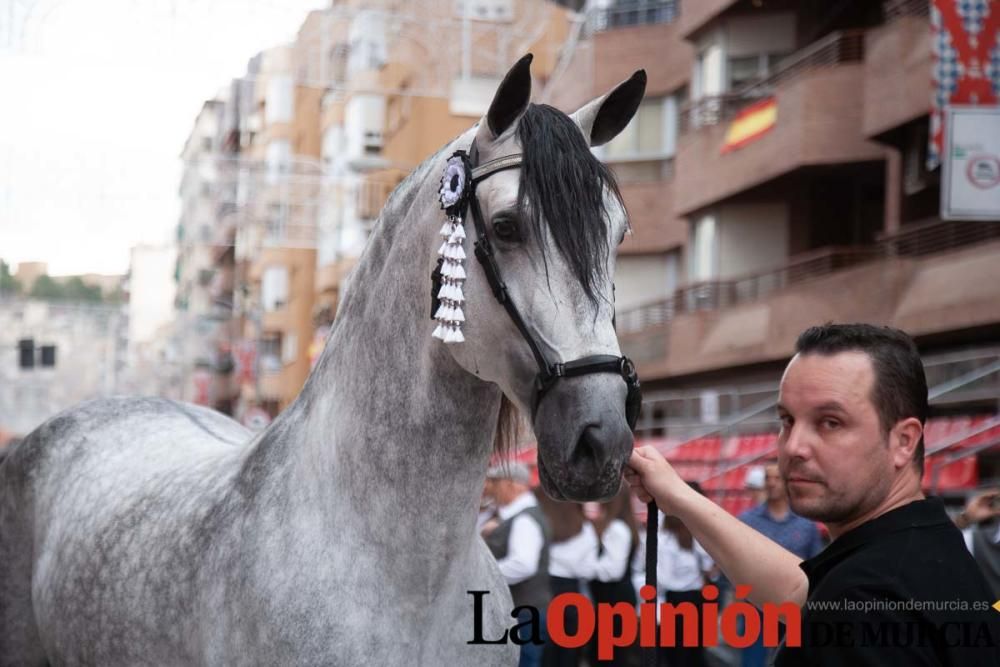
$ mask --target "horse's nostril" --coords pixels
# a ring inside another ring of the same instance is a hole
[[[600,468],[604,463],[607,458],[607,453],[598,436],[598,428],[594,426],[586,426],[571,455],[570,460],[571,464],[578,465],[584,463],[588,463]]]

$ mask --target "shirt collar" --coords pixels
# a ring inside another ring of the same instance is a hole
[[[531,491],[525,491],[508,504],[499,508],[498,513],[499,518],[504,521],[512,517],[530,507],[537,506],[537,501],[534,495]]]
[[[821,578],[835,565],[850,553],[867,544],[879,541],[892,533],[907,529],[946,524],[950,523],[942,499],[934,497],[915,501],[889,511],[845,533],[831,543],[826,549],[816,556],[801,563],[800,567],[804,570],[812,585],[816,580]]]

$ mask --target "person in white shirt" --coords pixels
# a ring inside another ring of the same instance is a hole
[[[494,499],[497,510],[496,520],[487,522],[481,531],[488,546],[496,559],[501,573],[509,585],[515,607],[534,607],[538,612],[538,638],[527,637],[530,613],[522,609],[517,619],[525,633],[521,640],[533,639],[522,645],[519,667],[536,667],[541,663],[542,644],[545,640],[545,612],[551,597],[549,577],[549,554],[550,532],[549,523],[530,488],[530,472],[524,464],[510,463],[491,468],[487,474],[487,491]]]
[[[631,564],[639,545],[638,531],[631,503],[631,492],[624,484],[618,494],[608,502],[598,506],[599,510],[594,520],[594,530],[599,541],[590,558],[583,564],[594,604],[606,603],[613,604],[624,602],[634,606],[638,598],[632,582]],[[596,643],[591,643],[591,664],[625,666],[635,663],[637,647],[633,646],[616,648],[613,661],[597,662]],[[620,633],[620,619],[616,617],[614,631],[616,635]]]
[[[593,570],[593,555],[598,551],[598,538],[590,522],[585,519],[582,506],[578,503],[554,501],[540,494],[539,501],[549,520],[552,528],[552,541],[550,548],[549,569],[552,597],[565,593],[584,593],[581,580],[589,579]],[[546,667],[578,667],[583,653],[580,648],[562,647],[550,642],[545,645],[542,664]],[[578,616],[576,607],[571,605],[565,611],[564,626],[568,635],[575,636],[578,630]]]
[[[701,590],[715,570],[715,565],[711,557],[693,537],[690,531],[678,517],[667,515],[663,518],[662,529],[658,535],[657,566],[657,577],[658,589],[663,592],[663,599],[674,606],[687,601],[699,608],[697,617],[701,619],[701,606],[704,602]],[[706,665],[703,647],[682,647],[683,628],[678,614],[675,629],[676,647],[661,647],[659,654],[659,663],[675,667],[702,667]],[[691,486],[701,492],[700,488],[693,482]]]

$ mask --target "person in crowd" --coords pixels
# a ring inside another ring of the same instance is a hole
[[[793,512],[826,524],[834,542],[807,561],[736,519],[690,488],[654,447],[634,449],[625,476],[644,502],[652,500],[682,520],[735,585],[750,585],[749,600],[756,604],[793,602],[801,607],[801,646],[781,646],[774,660],[777,667],[928,665],[975,667],[1000,664],[1000,615],[988,607],[994,595],[939,499],[924,498],[921,488],[923,464],[923,428],[928,412],[928,394],[923,366],[914,340],[899,330],[865,324],[829,324],[810,328],[801,335],[780,384],[778,410],[782,422],[778,443],[779,466]],[[905,640],[915,634],[924,640]]]
[[[598,550],[598,539],[592,525],[584,518],[583,509],[579,503],[554,501],[538,489],[536,496],[552,527],[552,541],[550,546],[549,569],[552,596],[567,593],[585,593],[580,580],[589,578],[592,568],[589,562],[592,554]],[[546,667],[578,667],[583,653],[581,648],[559,646],[549,640],[544,647],[542,664]],[[568,606],[563,624],[568,635],[575,636],[578,630],[578,614],[575,606]]]
[[[549,550],[551,539],[549,523],[530,488],[530,470],[522,463],[506,463],[489,469],[487,473],[487,490],[494,500],[497,511],[497,522],[487,522],[483,531],[484,540],[496,559],[501,573],[509,586],[515,606],[531,606],[538,610],[538,628],[540,644],[530,641],[530,612],[523,609],[517,619],[520,626],[520,639],[523,643],[518,667],[538,667],[541,663],[545,633],[545,612],[551,597],[549,577]]]
[[[481,496],[476,521],[476,530],[482,534],[487,534],[493,530],[499,522],[497,518],[497,510],[495,506],[495,502],[490,491],[492,483],[488,478],[485,482],[483,491]]]
[[[765,497],[761,504],[746,511],[739,515],[740,520],[777,543],[803,560],[816,556],[823,549],[823,542],[819,530],[814,522],[799,516],[792,512],[777,461],[768,463],[762,467]],[[768,654],[761,635],[754,644],[742,651],[741,656],[742,667],[764,667]]]
[[[1000,488],[994,488],[974,495],[969,499],[961,513],[956,516],[955,523],[961,529],[967,546],[991,588],[994,599],[1000,598],[1000,520]]]
[[[715,565],[712,559],[680,518],[671,514],[665,514],[658,537],[657,566],[657,577],[658,589],[663,592],[661,600],[676,606],[682,603],[691,603],[699,610],[698,617],[701,618],[701,607],[704,602],[701,589],[714,574]],[[660,665],[672,667],[703,667],[706,663],[703,647],[684,647],[679,639],[683,637],[682,620],[679,615],[675,619],[675,647],[661,647],[658,653]],[[688,485],[696,493],[701,494],[701,487],[693,482]]]
[[[765,502],[767,498],[766,484],[765,481],[766,474],[764,466],[752,466],[747,472],[745,477],[744,484],[745,489],[749,492],[754,505],[759,505]]]
[[[600,504],[593,525],[598,541],[585,564],[590,592],[595,605],[602,603],[615,604],[623,601],[635,607],[638,600],[632,581],[632,562],[639,545],[638,531],[631,501],[632,495],[627,485],[623,485],[618,494],[606,503]],[[638,659],[637,645],[616,649],[613,660],[599,663],[618,667],[631,667]],[[591,642],[590,664],[597,664],[596,643]],[[620,619],[616,618],[614,632],[621,633]]]

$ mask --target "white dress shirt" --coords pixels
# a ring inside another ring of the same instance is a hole
[[[620,580],[625,574],[631,556],[632,538],[631,531],[626,523],[619,519],[615,519],[606,528],[600,540],[604,550],[599,556],[595,548],[590,565],[590,573],[586,578],[603,582],[611,582]]]
[[[701,589],[704,582],[703,573],[709,571],[715,563],[695,539],[692,550],[682,549],[674,535],[668,531],[661,530],[658,534],[657,567],[657,578],[658,586],[661,591],[688,591]]]
[[[537,574],[542,549],[545,543],[541,528],[533,518],[524,515],[515,517],[512,523],[508,543],[507,555],[497,561],[501,573],[509,585],[517,584]],[[526,509],[538,505],[534,494],[527,490],[510,503],[498,509],[498,515],[501,521],[505,521]]]
[[[593,572],[593,565],[598,549],[598,538],[592,525],[588,522],[584,522],[581,531],[574,536],[562,542],[551,544],[549,554],[549,574],[556,577],[579,579],[590,579]]]

